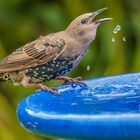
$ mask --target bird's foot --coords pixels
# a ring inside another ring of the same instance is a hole
[[[64,80],[64,83],[62,84],[68,83],[79,84],[85,86],[87,86],[87,84],[81,81],[79,81],[83,79],[80,77],[73,78],[65,76],[61,76],[63,77],[58,77],[57,80]]]
[[[55,94],[60,95],[60,93],[56,90],[48,87],[42,84],[26,84],[23,86],[27,88],[31,87],[35,87],[39,88],[43,90],[45,90],[49,92],[51,92]],[[38,89],[37,91],[39,91]]]

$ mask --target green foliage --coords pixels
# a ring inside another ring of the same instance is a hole
[[[45,35],[52,32],[56,32],[65,29],[69,22],[77,16],[83,13],[94,11],[104,7],[108,7],[108,11],[97,17],[112,17],[115,19],[111,22],[105,23],[99,27],[97,34],[96,40],[91,44],[90,50],[77,68],[72,72],[68,75],[75,76],[83,76],[85,79],[100,76],[116,74],[140,71],[140,23],[140,1],[138,0],[98,0],[59,0],[39,0],[41,1],[33,0],[1,0],[0,3],[0,57],[1,59],[19,47],[35,39],[41,35]],[[32,140],[40,140],[47,139],[37,136],[35,136],[27,132],[20,126],[16,117],[16,108],[20,100],[34,91],[35,90],[30,89],[26,89],[21,86],[15,88],[12,84],[2,83],[0,85],[0,140],[17,140],[21,139]],[[117,34],[113,34],[113,31],[116,25],[120,24],[122,28]],[[90,72],[86,70],[87,65],[91,66]],[[126,37],[126,42],[121,41],[123,37]],[[112,37],[115,37],[115,43],[112,42]],[[54,85],[55,81],[48,84],[50,85]]]

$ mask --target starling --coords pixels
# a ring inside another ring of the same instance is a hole
[[[108,8],[104,8],[94,12],[81,15],[73,20],[67,28],[63,31],[55,33],[49,34],[46,36],[41,36],[36,40],[29,43],[18,49],[12,53],[0,62],[0,81],[10,81],[16,83],[21,84],[25,87],[35,87],[52,92],[58,94],[58,92],[42,84],[44,82],[55,79],[58,80],[63,80],[66,82],[76,83],[80,84],[84,84],[84,82],[81,82],[79,77],[77,78],[72,78],[64,76],[70,71],[74,69],[79,63],[87,51],[90,44],[95,38],[96,34],[97,27],[102,23],[106,21],[110,21],[112,18],[106,18],[98,20],[93,20],[98,14],[107,9]]]

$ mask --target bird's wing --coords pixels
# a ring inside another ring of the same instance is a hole
[[[8,56],[3,60],[0,63],[0,73],[11,72],[17,71],[24,70],[28,68],[35,67],[35,66],[44,64],[56,58],[60,55],[63,50],[65,45],[65,41],[62,39],[56,40],[58,41],[47,39],[49,38],[44,37],[40,37],[40,38],[30,43],[29,43],[22,47],[18,49],[14,52]]]

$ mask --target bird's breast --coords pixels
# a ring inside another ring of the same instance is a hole
[[[82,48],[79,52],[79,54],[75,60],[73,64],[73,67],[76,67],[80,62],[88,50],[88,46],[86,46],[82,47]]]
[[[48,81],[54,79],[55,79],[60,76],[62,76],[66,74],[73,69],[73,60],[70,58],[58,58],[60,59],[53,60],[45,64],[41,65],[39,65],[35,67],[28,69],[28,72],[26,74],[29,78],[30,76],[31,81],[29,82],[33,83],[38,82],[43,82]]]

